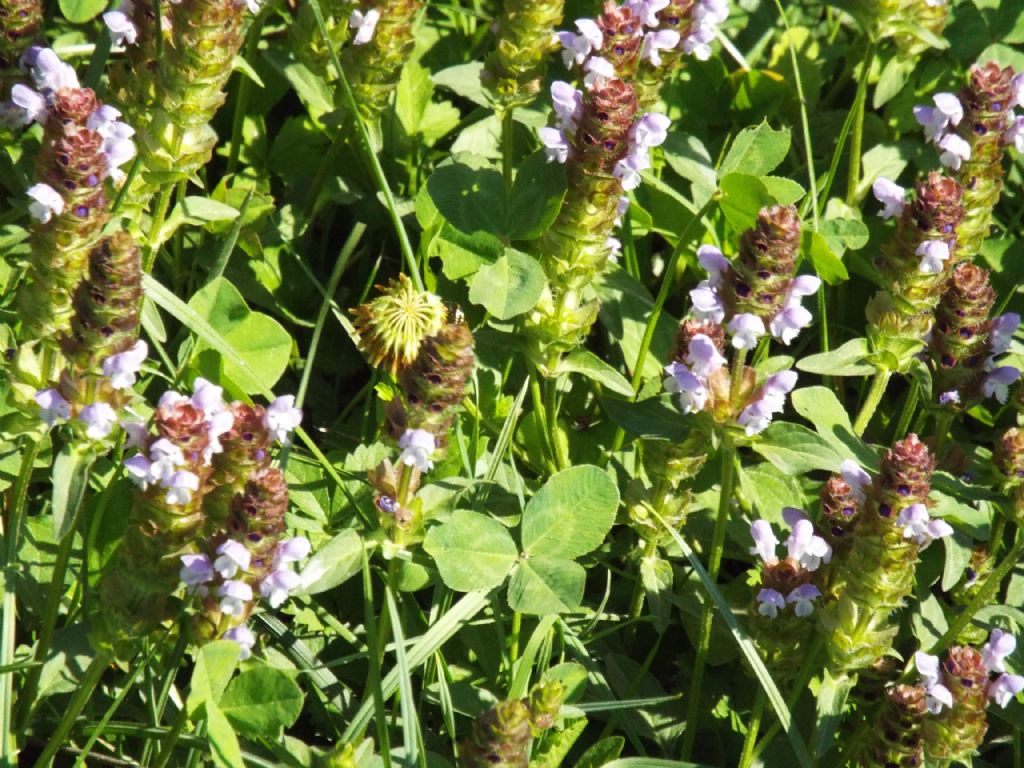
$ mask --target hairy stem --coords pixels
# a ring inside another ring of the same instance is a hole
[[[870,389],[853,425],[854,432],[859,438],[864,433],[880,403],[892,374],[890,370],[879,370],[872,381]]]

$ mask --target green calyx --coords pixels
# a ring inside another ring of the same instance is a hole
[[[562,21],[564,0],[506,0],[502,15],[496,20],[495,49],[488,55],[481,77],[496,104],[506,109],[525,105],[531,102],[539,91],[547,69],[547,57],[558,48],[555,30]]]

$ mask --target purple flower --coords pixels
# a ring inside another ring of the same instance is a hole
[[[49,222],[53,215],[60,215],[65,207],[64,199],[53,187],[44,183],[38,183],[28,188],[27,195],[33,200],[29,205],[29,211],[32,217],[40,223],[45,224]]]
[[[785,608],[785,600],[782,594],[775,590],[770,588],[762,588],[755,599],[759,604],[758,609],[758,613],[770,619],[776,618],[779,611]]]
[[[584,84],[587,88],[592,88],[599,80],[610,79],[614,79],[616,75],[614,65],[603,57],[595,56],[590,58],[584,63],[583,68],[585,75],[583,80]]]
[[[575,132],[578,121],[582,113],[583,93],[565,81],[556,81],[552,83],[550,91],[552,99],[553,108],[558,119],[559,127],[570,132]]]
[[[763,321],[757,316],[750,313],[742,313],[732,318],[727,327],[732,336],[732,344],[736,349],[751,350],[757,346],[758,339],[765,334],[765,327]]]
[[[300,585],[300,576],[290,569],[281,569],[274,571],[260,582],[260,593],[268,601],[272,608],[277,608],[286,600],[290,592]]]
[[[1006,145],[1013,144],[1018,152],[1024,152],[1024,116],[1019,116],[1011,125],[1004,134],[1003,140]]]
[[[932,240],[922,242],[917,248],[915,254],[921,257],[919,272],[927,274],[937,274],[942,272],[945,261],[949,259],[950,255],[949,245],[944,241]]]
[[[151,445],[149,451],[149,458],[152,462],[150,472],[149,482],[163,482],[172,475],[177,467],[182,466],[185,462],[181,449],[167,438],[160,438]]]
[[[709,44],[716,37],[717,29],[715,26],[707,24],[702,25],[698,24],[692,28],[693,31],[684,39],[683,46],[683,51],[687,54],[692,55],[700,61],[705,61],[710,58],[712,51]]]
[[[195,589],[213,580],[215,575],[213,566],[208,556],[204,554],[187,554],[179,556],[182,566],[179,572],[180,580],[190,589]]]
[[[700,321],[707,321],[719,323],[725,318],[725,307],[709,279],[700,282],[696,288],[690,291],[693,316]]]
[[[110,33],[112,42],[115,46],[131,45],[136,43],[138,31],[130,17],[133,7],[130,0],[123,0],[118,9],[104,13],[102,18]]]
[[[11,102],[21,110],[20,118],[23,125],[28,125],[34,122],[44,123],[48,113],[47,102],[43,95],[22,84],[18,83],[11,88]]]
[[[102,402],[96,402],[82,408],[77,417],[86,427],[86,436],[93,440],[99,440],[109,436],[117,420],[117,414],[109,404]]]
[[[110,377],[112,387],[117,390],[130,388],[136,381],[136,376],[148,354],[148,347],[145,341],[139,340],[131,347],[125,351],[111,356],[105,359],[102,364],[102,371],[104,375]]]
[[[680,41],[680,33],[675,30],[656,30],[645,34],[640,58],[648,60],[653,67],[660,67],[662,62],[660,54],[662,50],[674,50]]]
[[[990,371],[987,375],[983,385],[983,393],[985,397],[994,397],[1002,404],[1006,404],[1009,392],[1009,386],[1015,382],[1020,376],[1020,370],[1012,366],[1000,366]]]
[[[348,25],[350,29],[357,30],[352,42],[353,45],[364,45],[368,43],[372,40],[376,26],[380,17],[380,12],[375,8],[363,13],[357,9],[352,11],[350,16]]]
[[[671,120],[663,114],[655,112],[646,113],[635,122],[631,129],[634,146],[647,150],[662,145],[667,137],[667,132],[671,124]]]
[[[939,404],[945,406],[960,404],[961,398],[959,392],[955,390],[949,390],[941,394],[938,399]]]
[[[773,415],[780,412],[784,409],[786,396],[795,386],[797,379],[797,374],[793,371],[783,371],[769,377],[761,389],[760,397],[755,401],[744,408],[737,419],[737,423],[744,427],[747,435],[752,436],[761,432],[768,427],[771,422]]]
[[[564,64],[568,68],[574,64],[581,65],[593,50],[600,49],[603,43],[603,34],[594,19],[585,18],[576,20],[575,24],[580,34],[574,34],[570,32],[560,32],[555,35],[564,48],[562,55]]]
[[[55,389],[38,390],[33,398],[40,408],[40,418],[48,427],[52,427],[56,422],[68,420],[71,416],[71,410],[70,403]]]
[[[769,326],[772,336],[788,346],[799,334],[801,330],[809,325],[813,319],[812,314],[797,301],[788,304],[771,319]]]
[[[623,217],[628,210],[630,205],[629,196],[623,195],[618,200],[616,211],[617,215],[614,223],[616,227],[621,224]]]
[[[229,616],[241,616],[245,610],[246,604],[253,599],[253,593],[251,588],[246,582],[235,580],[225,581],[218,591],[220,599],[220,608],[222,613]]]
[[[877,201],[882,204],[883,208],[878,215],[885,219],[900,215],[905,207],[905,200],[906,190],[889,179],[884,177],[879,177],[873,182],[872,191]]]
[[[267,408],[264,417],[264,423],[269,432],[282,444],[287,444],[290,440],[289,435],[301,422],[303,413],[301,409],[295,407],[295,397],[291,395],[278,396]]]
[[[710,286],[716,288],[720,286],[722,275],[730,269],[730,263],[719,249],[712,245],[703,245],[698,248],[697,253],[698,262],[707,272],[709,276],[708,282]]]
[[[1024,72],[1015,75],[1011,82],[1013,89],[1013,98],[1010,107],[1024,107]]]
[[[785,524],[792,528],[800,521],[808,519],[804,511],[801,509],[794,507],[784,507],[782,511],[782,517]]]
[[[696,334],[689,342],[686,361],[695,375],[701,378],[705,379],[726,364],[726,359],[719,352],[714,342],[706,334]]]
[[[805,518],[796,522],[786,543],[789,559],[797,562],[808,571],[816,571],[822,562],[828,563],[832,555],[832,550],[828,543],[821,537],[814,534],[814,525]]]
[[[179,470],[164,478],[161,484],[167,491],[165,498],[165,502],[170,505],[185,505],[192,499],[192,493],[199,489],[199,479],[197,475],[187,470]]]
[[[79,83],[74,69],[62,61],[51,48],[39,48],[35,53],[31,63],[32,75],[37,87],[41,90],[54,92],[63,88],[79,88]]]
[[[149,431],[148,427],[145,423],[132,421],[122,421],[120,425],[126,436],[125,443],[125,447],[142,449],[146,446],[149,436]]]
[[[1015,651],[1016,641],[1015,636],[995,627],[991,633],[988,641],[983,647],[982,651],[983,661],[988,672],[1001,673],[1006,672],[1004,659]]]
[[[614,263],[616,263],[621,252],[622,245],[620,240],[615,237],[609,236],[605,242],[606,247],[609,251],[608,255],[608,259]]]
[[[808,583],[800,586],[791,591],[786,598],[786,602],[790,604],[795,604],[794,612],[799,617],[806,617],[812,615],[814,610],[813,601],[821,596],[821,592],[815,585]]]
[[[933,98],[934,107],[918,106],[913,107],[913,114],[918,123],[923,126],[927,141],[935,141],[945,132],[948,127],[957,125],[963,119],[963,108],[958,98],[953,93],[937,93]]]
[[[572,153],[572,147],[568,139],[560,128],[548,126],[538,128],[538,136],[545,149],[547,162],[555,161],[561,164],[565,164]]]
[[[245,545],[235,539],[227,539],[215,550],[219,556],[213,563],[214,568],[224,579],[231,579],[241,570],[247,570],[251,563],[251,555]]]
[[[662,383],[667,392],[679,394],[681,409],[684,414],[695,412],[702,410],[706,404],[709,394],[704,382],[693,373],[682,363],[674,362],[664,369],[667,377]]]
[[[794,388],[798,379],[798,374],[790,369],[773,374],[767,378],[762,388],[761,399],[770,399],[778,413],[784,408],[786,397]]]
[[[239,659],[243,661],[250,658],[252,649],[255,645],[256,641],[255,635],[249,629],[245,624],[243,624],[225,631],[222,636],[223,639],[232,640],[239,645]]]
[[[971,155],[971,150],[970,146],[963,138],[956,134],[951,133],[944,136],[938,143],[939,148],[943,150],[939,158],[941,164],[955,171],[960,169],[962,162],[970,159]]]
[[[203,412],[207,418],[226,409],[223,399],[223,389],[213,384],[204,378],[198,376],[193,386],[193,394],[190,400],[192,405]]]
[[[988,697],[994,701],[1000,708],[1005,708],[1010,701],[1024,690],[1024,677],[1021,676],[1004,673],[989,685],[987,692]]]
[[[1021,319],[1018,313],[1007,313],[994,318],[990,330],[991,355],[996,356],[1008,351],[1014,335],[1019,327]]]
[[[844,481],[850,486],[852,496],[858,503],[862,503],[865,499],[865,488],[870,485],[872,481],[870,475],[858,465],[856,461],[848,459],[843,461],[840,466],[840,473]]]
[[[694,10],[693,15],[694,20],[699,24],[712,25],[716,26],[722,23],[728,18],[729,8],[727,0],[699,0]]]
[[[616,162],[611,175],[619,179],[624,190],[629,191],[633,190],[640,186],[642,180],[641,171],[650,168],[650,161],[645,150],[640,149],[632,152]]]
[[[435,437],[429,432],[422,429],[407,429],[399,440],[399,446],[402,450],[399,460],[405,465],[414,467],[423,472],[429,471],[434,466],[430,458],[436,449]]]
[[[776,551],[779,542],[774,533],[769,522],[760,518],[751,523],[750,530],[751,536],[755,545],[749,549],[750,554],[760,557],[763,562],[768,565],[778,562]]]
[[[635,16],[641,19],[644,26],[653,28],[657,28],[660,24],[657,14],[669,5],[669,0],[635,0],[627,4]]]
[[[933,714],[939,714],[943,707],[953,707],[952,693],[939,682],[940,678],[939,659],[935,656],[919,651],[914,656],[916,668],[921,675],[926,692],[926,704],[929,711]]]
[[[903,509],[898,513],[897,524],[903,527],[903,538],[912,539],[921,547],[925,549],[933,540],[952,535],[953,529],[949,524],[941,520],[931,520],[925,504],[917,503]]]
[[[274,560],[275,566],[296,562],[305,558],[311,553],[311,545],[307,538],[303,536],[298,536],[286,540],[279,543],[275,549]]]

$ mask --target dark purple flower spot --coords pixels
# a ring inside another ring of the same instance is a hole
[[[667,23],[672,26],[677,26],[680,22],[680,17],[672,15],[674,16],[669,16],[666,20]]]
[[[251,541],[255,543],[261,541],[262,535],[258,533],[254,532],[253,533],[249,533],[247,537],[249,541]]]
[[[611,118],[607,113],[602,111],[603,112],[598,112],[597,116],[600,122],[606,122]]]
[[[615,150],[618,144],[613,140],[609,139],[604,142],[603,147],[604,145],[605,150],[610,152]]]
[[[622,55],[626,52],[624,46],[620,45],[616,45],[613,49],[616,55]]]
[[[65,188],[70,191],[74,191],[77,187],[77,183],[72,180],[68,179],[64,183]]]
[[[949,368],[955,366],[956,360],[952,356],[947,354],[941,357],[941,364],[945,367]]]
[[[994,101],[991,107],[992,111],[993,111],[997,112],[1002,110],[1002,106],[1000,101]]]
[[[897,492],[902,496],[906,496],[910,494],[910,487],[904,484],[898,485]]]
[[[961,328],[959,332],[960,337],[965,339],[969,339],[973,337],[974,333],[972,329],[966,328]]]
[[[972,688],[974,685],[974,681],[969,678],[964,677],[960,679],[961,684],[967,688]]]
[[[838,525],[833,525],[831,529],[833,536],[837,537],[842,537],[845,533],[844,529]]]
[[[887,518],[891,517],[893,511],[891,505],[884,503],[879,505],[878,511],[881,516]]]
[[[987,132],[987,127],[982,123],[976,123],[973,127],[974,132],[980,136],[984,136]]]
[[[81,218],[87,217],[88,213],[88,206],[80,205],[75,208],[75,215]]]
[[[751,292],[751,288],[744,283],[738,282],[735,289],[737,295],[743,298],[745,298],[749,296]]]
[[[761,279],[765,280],[771,278],[771,273],[766,270],[762,270],[757,272],[757,276]]]
[[[87,184],[91,187],[95,187],[99,182],[99,177],[95,174],[90,174],[87,180]]]
[[[852,506],[846,506],[841,511],[845,517],[849,518],[853,517],[856,512],[856,508]]]

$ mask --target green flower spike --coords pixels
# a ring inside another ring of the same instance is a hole
[[[885,693],[882,705],[876,714],[871,729],[873,736],[872,743],[866,750],[858,764],[866,768],[918,767],[923,765],[924,751],[924,739],[923,730],[927,712],[925,691],[921,686],[900,684],[890,687]]]
[[[895,45],[901,58],[914,58],[933,46],[935,38],[942,34],[948,19],[949,11],[947,2],[932,3],[927,0],[838,0],[832,4],[847,11],[856,18],[871,38],[876,41],[891,39]]]
[[[423,4],[420,0],[370,0],[360,6],[358,11],[366,24],[375,18],[375,26],[370,26],[372,33],[369,40],[361,43],[358,33],[350,46],[343,51],[341,63],[350,81],[357,106],[363,118],[371,123],[385,110],[392,94],[397,87],[403,67],[415,45],[414,25]]]
[[[460,753],[460,765],[466,768],[526,768],[528,762],[527,751],[532,740],[531,713],[525,702],[517,699],[499,702],[474,721],[470,740],[463,744]]]
[[[0,0],[0,71],[14,71],[18,69],[20,56],[32,45],[40,40],[43,17],[43,5],[41,0]],[[21,80],[17,75],[0,75],[0,101],[6,100],[10,94],[10,87]]]
[[[694,13],[698,6],[697,0],[671,0],[668,5],[657,13],[660,30],[674,30],[680,32],[680,41],[674,48],[660,52],[660,62],[656,65],[648,58],[642,59],[637,69],[635,84],[641,109],[647,109],[657,102],[662,87],[681,66],[684,54],[684,42],[695,26]]]
[[[505,109],[523,106],[530,103],[539,91],[547,69],[547,57],[559,46],[554,31],[562,21],[564,0],[505,0],[503,12],[495,22],[495,48],[487,57],[481,77],[496,104]]]
[[[971,646],[956,646],[951,648],[941,666],[941,682],[952,694],[953,704],[927,720],[925,727],[925,750],[928,757],[933,760],[951,762],[967,760],[982,742],[988,727],[987,716],[989,674],[984,665],[982,654]]]

